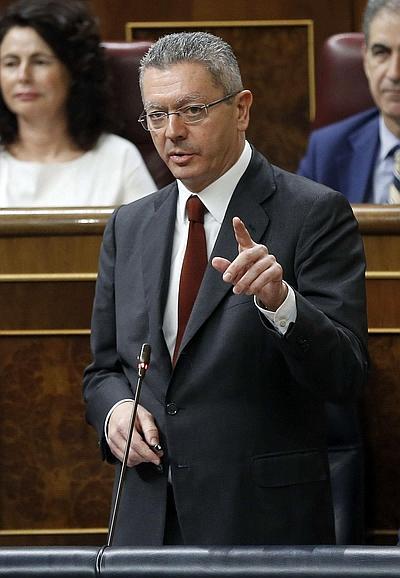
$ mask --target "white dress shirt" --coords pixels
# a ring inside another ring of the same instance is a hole
[[[400,145],[399,139],[387,128],[381,115],[379,119],[379,129],[380,149],[376,161],[373,178],[373,203],[388,203],[389,189],[393,179],[393,164],[394,160],[393,155],[388,155],[396,145]]]

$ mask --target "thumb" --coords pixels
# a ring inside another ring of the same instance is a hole
[[[214,268],[222,274],[224,273],[229,266],[231,262],[227,259],[222,257],[214,257],[211,263]]]
[[[153,417],[151,413],[146,410],[141,406],[138,406],[137,419],[140,424],[137,429],[141,431],[144,439],[149,445],[154,445],[159,443],[159,433]]]

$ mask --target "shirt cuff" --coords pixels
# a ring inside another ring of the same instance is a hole
[[[104,425],[104,433],[107,444],[109,445],[108,430],[108,426],[111,415],[115,408],[124,403],[129,402],[133,403],[135,401],[127,397],[127,399],[120,400],[120,401],[113,405],[111,409],[109,411],[106,417]]]
[[[261,313],[274,327],[280,334],[285,335],[291,323],[295,323],[297,316],[297,308],[294,290],[283,280],[288,289],[288,293],[286,298],[284,301],[275,312],[266,309],[260,305],[255,295],[254,298],[254,302],[256,306]]]

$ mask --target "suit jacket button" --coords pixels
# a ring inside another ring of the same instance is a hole
[[[310,344],[308,340],[302,337],[298,337],[297,341],[301,349],[305,352],[306,352],[309,350],[310,346]]]
[[[175,403],[171,402],[169,403],[168,403],[166,407],[167,413],[169,415],[176,415],[178,411],[178,409]]]

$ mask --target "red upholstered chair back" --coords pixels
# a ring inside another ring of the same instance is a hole
[[[114,132],[134,143],[140,151],[157,185],[161,187],[173,180],[173,176],[159,156],[154,146],[149,132],[145,131],[137,120],[143,109],[138,80],[138,69],[140,60],[152,44],[146,41],[137,41],[135,42],[107,42],[103,43],[106,53],[106,57],[111,77],[115,111],[116,115],[116,126]]]
[[[317,76],[316,107],[316,116],[313,128],[326,125],[362,111],[374,106],[363,67],[362,48],[365,36],[361,33],[345,33],[332,36],[325,41],[321,55]]]

